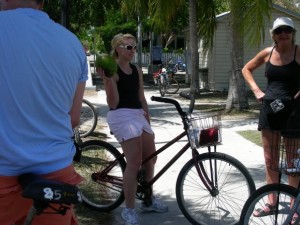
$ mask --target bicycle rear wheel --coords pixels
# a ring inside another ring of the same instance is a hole
[[[242,210],[240,221],[240,225],[267,225],[265,224],[272,225],[277,225],[290,224],[286,220],[290,212],[291,212],[290,207],[291,199],[296,198],[299,191],[295,188],[285,184],[270,184],[262,187],[256,190],[250,197],[246,202]],[[278,195],[279,199],[278,209],[278,213],[276,216],[275,214],[262,217],[254,217],[253,214],[254,210],[264,207],[266,203],[269,203],[268,199],[270,194]],[[274,222],[277,215],[277,223]]]
[[[81,137],[86,137],[92,133],[95,130],[97,123],[98,116],[96,111],[92,103],[85,99],[83,99],[82,104],[81,112],[80,117],[80,123],[78,127],[79,131]]]
[[[177,80],[173,78],[169,77],[167,82],[166,89],[166,93],[170,94],[174,94],[178,92],[179,88],[179,84]]]
[[[238,224],[242,208],[247,199],[255,189],[255,184],[246,167],[234,158],[226,154],[213,152],[201,154],[197,157],[197,163],[207,175],[207,183],[215,189],[211,192],[207,190],[199,176],[196,168],[194,159],[189,160],[181,170],[177,179],[176,186],[176,196],[179,207],[186,218],[194,225],[229,225]]]
[[[124,158],[120,157],[121,155],[117,149],[109,143],[99,140],[91,140],[82,143],[82,150],[79,162],[74,162],[75,169],[85,180],[78,185],[82,193],[83,199],[83,203],[90,208],[100,211],[109,211],[118,207],[124,200],[122,182],[123,174],[126,164]],[[116,160],[116,164],[112,165],[113,160]],[[109,169],[108,169],[109,165],[113,166]],[[103,172],[105,168],[106,172]]]

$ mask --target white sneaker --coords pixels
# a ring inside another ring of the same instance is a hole
[[[122,211],[121,215],[124,221],[125,221],[125,225],[140,225],[139,218],[135,210],[136,209],[130,209],[126,208]]]
[[[164,213],[168,211],[168,206],[162,202],[159,198],[153,196],[152,199],[152,205],[148,206],[148,207],[143,203],[142,203],[140,208],[142,211],[149,212],[153,212]]]

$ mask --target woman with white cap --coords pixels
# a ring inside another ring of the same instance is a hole
[[[278,173],[270,168],[272,162],[271,147],[274,152],[274,146],[279,147],[281,136],[290,141],[292,140],[300,147],[299,136],[282,132],[286,127],[287,118],[291,112],[291,102],[297,99],[299,104],[300,88],[300,49],[295,43],[295,38],[296,30],[293,21],[287,17],[279,17],[274,21],[273,26],[270,32],[275,46],[267,47],[261,51],[245,65],[242,71],[244,77],[255,96],[258,101],[262,103],[260,112],[258,128],[261,132],[266,166],[266,182],[269,184],[279,182],[279,178]],[[276,196],[269,196],[269,201],[265,206],[254,211],[254,216],[260,217],[275,213]],[[253,71],[265,63],[265,76],[267,79],[267,85],[266,90],[262,91],[256,82],[253,76]],[[298,178],[289,176],[289,184],[297,188],[299,179]]]

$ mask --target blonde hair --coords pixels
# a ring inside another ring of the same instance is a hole
[[[118,58],[118,54],[116,50],[117,47],[123,44],[123,41],[126,39],[131,39],[135,41],[133,42],[136,42],[136,38],[131,34],[124,34],[120,33],[116,35],[115,35],[112,40],[111,43],[111,47],[112,49],[111,54],[114,58]]]

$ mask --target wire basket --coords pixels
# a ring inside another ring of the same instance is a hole
[[[221,116],[220,114],[217,114],[213,115],[208,115],[200,117],[194,117],[190,119],[190,123],[192,127],[196,146],[197,148],[202,147],[215,145],[221,143]]]
[[[270,169],[293,176],[300,176],[300,138],[296,136],[290,135],[298,133],[299,135],[299,129],[295,132],[292,130],[287,130],[280,132],[272,132],[271,153],[271,164]]]

